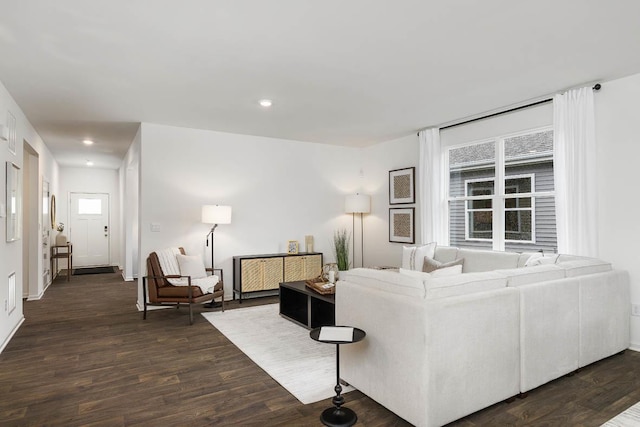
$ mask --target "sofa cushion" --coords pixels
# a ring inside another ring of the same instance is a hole
[[[400,268],[398,273],[425,280],[436,277],[442,277],[455,275],[462,274],[462,266],[463,265],[460,264],[442,268],[432,271],[431,273],[419,271],[404,269]]]
[[[507,286],[512,287],[516,287],[540,282],[561,279],[565,278],[565,270],[557,265],[539,265],[528,267],[495,271],[507,277]]]
[[[473,273],[444,277],[432,277],[425,281],[426,291],[426,299],[432,299],[462,295],[507,287],[507,277],[496,272],[483,272],[481,273]]]
[[[340,280],[337,285],[339,287],[341,281],[350,282],[375,289],[390,292],[397,294],[424,298],[425,294],[425,286],[422,278],[411,277],[394,271],[369,269],[365,268],[358,268],[340,272]]]
[[[484,250],[468,249],[460,248],[457,253],[457,259],[464,258],[463,273],[483,272],[501,269],[506,269],[517,268],[520,254],[512,252],[505,252]]]
[[[559,254],[550,254],[546,255],[542,253],[537,253],[530,256],[525,263],[524,267],[543,265],[555,264],[558,259]]]
[[[458,247],[442,246],[437,246],[433,258],[436,260],[444,263],[449,262],[456,260],[458,251]]]
[[[428,257],[433,258],[435,252],[436,244],[437,243],[433,242],[422,246],[414,246],[410,247],[406,246],[403,246],[402,264],[402,268],[420,271],[422,270],[424,256]]]
[[[583,258],[570,261],[557,262],[557,265],[565,270],[566,277],[574,277],[597,273],[611,271],[613,266],[609,263],[595,258]]]
[[[430,273],[440,269],[444,269],[455,266],[460,266],[462,271],[464,260],[463,258],[449,262],[445,263],[436,260],[425,256],[422,269],[423,273],[424,272]]]

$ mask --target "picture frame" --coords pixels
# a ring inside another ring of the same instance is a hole
[[[398,243],[406,243],[413,244],[415,240],[415,207],[407,207],[403,208],[389,208],[389,242]]]
[[[299,245],[298,241],[294,240],[289,240],[287,243],[287,252],[289,255],[298,254],[299,249]]]
[[[6,164],[6,240],[8,242],[18,241],[21,237],[22,219],[22,195],[20,167],[11,162],[7,161]]]
[[[393,205],[396,204],[410,204],[415,203],[415,167],[407,167],[409,168],[398,169],[389,171],[389,204]]]

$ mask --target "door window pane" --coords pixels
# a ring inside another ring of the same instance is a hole
[[[78,199],[78,215],[101,215],[102,213],[101,199]]]

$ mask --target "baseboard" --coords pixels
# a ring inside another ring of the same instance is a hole
[[[640,344],[632,343],[630,343],[630,347],[629,345],[628,349],[633,351],[640,352]]]
[[[24,323],[25,319],[23,315],[20,320],[16,326],[14,328],[0,347],[0,352],[1,354],[20,327],[23,323]]]
[[[36,301],[41,299],[44,295],[44,289],[42,292],[34,296],[33,295],[29,295],[27,298],[27,301]]]

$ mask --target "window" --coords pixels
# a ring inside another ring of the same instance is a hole
[[[454,147],[448,149],[449,179],[449,225],[451,245],[463,247],[481,247],[499,250],[542,250],[552,251],[556,250],[555,211],[553,174],[553,132],[549,128],[515,135],[503,136],[487,141]]]
[[[87,214],[92,215],[101,215],[102,213],[101,199],[86,199],[82,198],[78,200],[78,214],[81,215]]]

